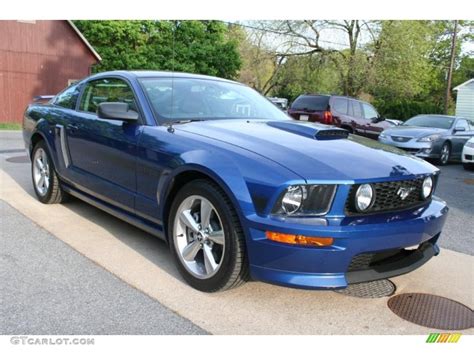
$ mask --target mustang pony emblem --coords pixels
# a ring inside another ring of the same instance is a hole
[[[402,199],[400,200],[405,200],[408,196],[415,188],[413,187],[400,187],[397,191],[397,195]]]

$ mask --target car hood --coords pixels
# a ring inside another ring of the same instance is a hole
[[[353,135],[348,138],[338,138],[336,133],[332,139],[330,135],[319,138],[315,137],[322,131],[340,132],[345,134],[344,130],[318,124],[293,121],[221,120],[208,120],[210,121],[193,122],[174,126],[175,129],[221,141],[253,152],[269,159],[292,171],[307,180],[319,180],[355,182],[372,179],[400,178],[415,175],[431,173],[438,171],[435,167],[420,159],[411,156],[396,148],[381,144],[373,140]]]
[[[389,135],[409,137],[418,138],[429,135],[434,134],[444,134],[448,132],[448,130],[439,128],[426,127],[408,126],[398,126],[386,129],[383,133]]]

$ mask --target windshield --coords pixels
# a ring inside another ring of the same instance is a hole
[[[233,119],[243,118],[250,119],[289,120],[290,118],[274,105],[254,90],[243,85],[215,80],[190,78],[145,78],[140,81],[156,115],[160,118],[167,121],[190,120]]]
[[[435,128],[448,129],[452,127],[455,118],[446,116],[416,116],[406,121],[403,125],[410,126],[428,127]]]

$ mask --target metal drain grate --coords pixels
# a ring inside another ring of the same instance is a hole
[[[27,156],[16,156],[14,157],[10,157],[5,160],[11,163],[29,163],[30,161],[29,157]]]
[[[350,284],[346,289],[335,290],[335,292],[349,296],[357,297],[362,298],[378,298],[391,296],[395,292],[396,288],[394,284],[390,280],[385,279],[379,280],[368,282],[354,284]]]
[[[459,330],[471,328],[474,325],[473,312],[470,308],[458,302],[442,297],[430,294],[414,293],[407,293],[392,297],[388,301],[388,307],[398,316],[406,320],[419,325],[431,328],[446,330]]]

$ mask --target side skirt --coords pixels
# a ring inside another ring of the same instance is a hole
[[[166,242],[168,241],[163,231],[161,226],[150,222],[145,221],[137,216],[128,213],[114,206],[110,205],[105,202],[72,187],[62,182],[62,186],[65,191],[73,196],[78,198],[83,201],[110,214],[115,217],[122,220],[159,238]]]

